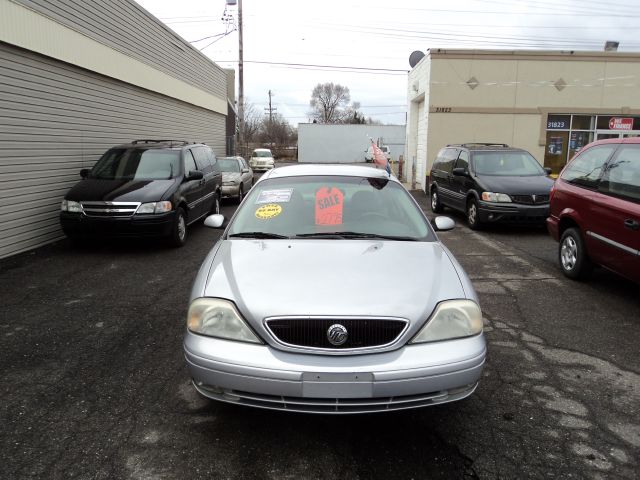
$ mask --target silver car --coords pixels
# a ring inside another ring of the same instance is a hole
[[[243,157],[236,156],[234,157],[222,157],[218,159],[219,164],[222,172],[222,194],[223,198],[227,198],[232,197],[237,199],[239,203],[247,192],[252,188],[254,181],[253,172]]]
[[[254,186],[201,266],[192,289],[184,341],[185,358],[196,390],[209,399],[269,409],[319,413],[364,413],[414,408],[459,400],[471,394],[478,385],[486,355],[482,315],[474,288],[461,266],[435,235],[435,230],[449,230],[455,225],[449,217],[436,217],[432,225],[403,185],[384,171],[365,166],[301,165],[277,168],[265,174]],[[204,220],[207,226],[221,227],[224,217],[215,214]]]

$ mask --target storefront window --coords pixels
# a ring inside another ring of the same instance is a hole
[[[586,145],[592,141],[593,141],[594,134],[593,132],[575,131],[570,131],[569,150],[569,160]]]
[[[572,120],[572,124],[571,126],[572,130],[594,130],[594,117],[592,116],[574,115]]]
[[[592,141],[613,138],[620,138],[636,136],[640,136],[640,116],[622,115],[588,115],[550,114],[547,119],[547,127],[544,166],[552,168],[552,173],[558,174],[565,164],[570,160],[585,146]]]

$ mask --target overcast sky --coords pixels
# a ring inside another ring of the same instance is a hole
[[[621,0],[614,2],[591,0],[446,0],[243,0],[244,85],[246,100],[262,112],[268,104],[268,90],[273,92],[272,104],[292,125],[307,122],[311,92],[316,84],[328,82],[338,83],[349,88],[352,100],[360,103],[363,114],[387,124],[405,124],[407,73],[410,68],[408,60],[412,51],[433,48],[522,49],[562,50],[602,50],[607,39],[620,42],[619,51],[640,51],[640,41],[637,37],[640,0]],[[237,6],[226,6],[226,0],[136,0],[146,9],[222,67],[237,69],[238,51]],[[225,11],[231,18],[230,23],[223,20]]]

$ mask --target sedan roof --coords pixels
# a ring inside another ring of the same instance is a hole
[[[275,168],[264,174],[262,178],[273,178],[303,176],[348,176],[374,178],[387,179],[398,182],[397,178],[393,175],[389,176],[385,170],[368,166],[349,165],[341,164],[304,164],[300,165],[292,165]]]

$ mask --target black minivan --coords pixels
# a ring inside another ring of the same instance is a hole
[[[449,145],[440,150],[431,170],[428,180],[431,208],[434,213],[440,213],[445,206],[465,213],[469,227],[473,229],[478,229],[487,224],[501,222],[533,224],[544,225],[549,212],[550,191],[555,181],[549,177],[551,170],[543,168],[535,158],[526,150],[510,147],[505,144],[477,143]]]
[[[214,153],[208,145],[171,140],[136,140],[129,144],[119,145],[108,150],[91,169],[80,170],[81,181],[66,194],[61,205],[60,221],[64,232],[71,240],[80,240],[89,237],[163,237],[175,246],[182,246],[186,242],[188,225],[210,214],[219,213],[221,193],[222,175]]]

